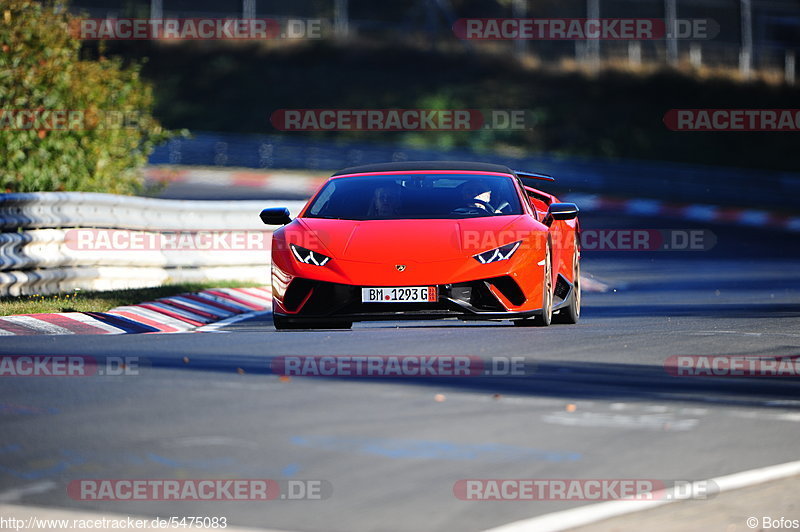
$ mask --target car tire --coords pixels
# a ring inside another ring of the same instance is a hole
[[[561,309],[553,317],[553,323],[564,324],[575,324],[579,321],[581,309],[581,301],[582,297],[581,293],[580,276],[580,261],[578,248],[576,247],[573,259],[573,288],[571,292],[569,304]]]
[[[301,328],[298,325],[287,320],[287,318],[273,314],[273,324],[276,330],[289,330]]]
[[[549,243],[546,251],[544,268],[543,283],[543,294],[542,309],[539,314],[527,319],[517,320],[513,322],[515,326],[536,326],[543,327],[548,326],[552,323],[553,317],[553,292],[552,269],[552,263]]]

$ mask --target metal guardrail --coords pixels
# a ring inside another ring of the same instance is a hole
[[[205,228],[250,229],[262,228],[258,215],[261,209],[274,206],[283,206],[285,202],[271,201],[237,201],[225,202],[211,201],[165,200],[152,198],[95,193],[61,192],[38,192],[34,193],[16,193],[0,195],[0,226],[4,230],[15,229],[78,227],[94,227],[151,230],[172,230]]]
[[[305,202],[267,201],[201,201],[169,200],[88,193],[48,193],[0,194],[0,225],[4,232],[0,233],[0,296],[47,294],[75,290],[152,287],[169,282],[234,279],[267,282],[271,231],[257,217],[262,208],[287,205],[295,216]],[[197,246],[198,241],[209,245]]]
[[[440,150],[411,148],[369,143],[320,141],[297,137],[269,135],[243,135],[197,132],[193,139],[174,139],[154,151],[149,162],[154,165],[193,165],[225,167],[325,170],[334,170],[362,164],[409,160],[452,160],[475,161],[503,164],[515,169],[535,171],[558,176],[553,189],[629,197],[643,197],[676,202],[708,203],[714,205],[747,206],[792,211],[798,211],[797,197],[800,193],[800,174],[660,162],[623,160],[617,161],[571,157],[566,159],[545,155],[515,157],[493,153],[480,153],[465,149]]]

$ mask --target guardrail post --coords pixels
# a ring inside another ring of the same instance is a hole
[[[349,31],[348,0],[335,0],[334,5],[334,33],[337,38],[347,38]]]
[[[163,7],[162,0],[151,0],[150,7],[150,19],[152,20],[163,19]]]
[[[666,55],[667,63],[671,66],[677,66],[678,60],[678,45],[675,33],[677,29],[676,21],[677,19],[677,11],[676,0],[665,0],[665,17],[667,37],[666,42]]]
[[[600,52],[600,43],[599,38],[589,39],[586,42],[586,59],[591,70],[595,71],[599,68]],[[587,19],[600,19],[600,0],[587,0]]]
[[[698,68],[702,67],[702,49],[700,43],[690,43],[689,57],[690,63],[694,68]]]
[[[640,67],[642,62],[642,49],[640,41],[628,41],[628,60],[631,65],[636,67]]]
[[[254,19],[256,16],[256,0],[243,0],[243,6],[242,13],[244,19]]]
[[[745,79],[749,79],[751,74],[753,59],[752,21],[751,0],[741,0],[741,36],[740,67],[740,73]]]

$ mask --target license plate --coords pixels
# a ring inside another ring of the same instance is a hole
[[[437,286],[428,286],[426,287],[388,287],[382,288],[378,287],[370,288],[362,288],[362,302],[367,303],[373,303],[382,302],[387,303],[410,302],[434,302],[438,301]]]

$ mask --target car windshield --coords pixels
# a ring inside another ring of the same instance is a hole
[[[332,179],[322,189],[306,212],[305,217],[357,220],[388,219],[452,219],[522,214],[522,208],[512,177],[501,175],[467,174],[441,174],[364,175]]]

